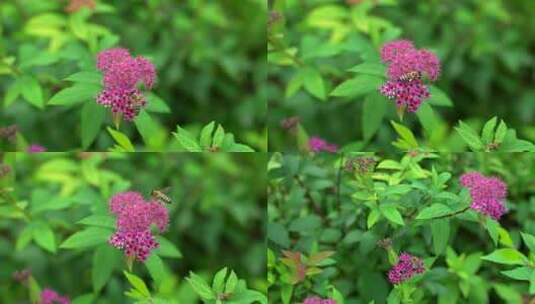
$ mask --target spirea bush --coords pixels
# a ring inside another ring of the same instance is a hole
[[[196,0],[181,1],[165,0],[131,3],[120,0],[53,0],[31,1],[6,0],[0,2],[0,151],[36,151],[35,147],[57,152],[74,150],[107,151],[220,151],[239,152],[266,151],[265,104],[265,30],[266,10],[263,0],[247,0],[236,3],[209,2],[200,6]],[[186,142],[172,133],[183,129],[192,134],[204,133],[202,145]]]
[[[531,153],[502,154],[498,153],[469,153],[445,154],[409,152],[390,157],[372,153],[349,153],[273,154],[268,164],[268,275],[270,303],[337,303],[528,303],[535,298],[535,195],[535,156]]]
[[[0,259],[0,303],[64,304],[115,303],[170,303],[267,304],[265,269],[265,166],[267,159],[249,154],[226,154],[94,153],[4,153],[0,159]],[[151,194],[155,189],[171,200],[164,200],[158,195]],[[157,189],[170,188],[169,193]],[[251,186],[250,180],[258,182]]]
[[[529,50],[535,39],[523,33],[534,24],[526,21],[533,8],[526,8],[522,1],[458,1],[454,3],[390,1],[318,1],[274,0],[269,2],[270,13],[267,29],[270,95],[268,96],[269,112],[270,147],[272,151],[295,152],[333,151],[335,145],[340,152],[376,151],[395,152],[396,148],[451,152],[476,151],[520,152],[534,151],[533,114],[521,114],[527,109],[533,109],[533,92],[530,88],[534,57]],[[402,129],[409,129],[412,134],[407,144],[391,146]],[[477,130],[483,126],[484,141],[478,138]],[[502,125],[496,133],[496,138],[491,138],[498,123]],[[520,19],[512,16],[527,16]]]

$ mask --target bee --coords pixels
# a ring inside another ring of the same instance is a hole
[[[146,104],[146,103],[145,99],[141,96],[135,95],[133,95],[131,101],[130,106],[135,112],[137,115],[141,110]]]
[[[166,193],[170,190],[170,186],[159,190],[155,189],[151,191],[151,197],[161,203],[166,204],[170,204],[172,203],[172,199],[168,197]]]
[[[412,71],[412,72],[407,73],[398,78],[400,79],[399,80],[406,82],[408,82],[412,81],[416,79],[421,79],[422,76],[420,72],[416,71]]]

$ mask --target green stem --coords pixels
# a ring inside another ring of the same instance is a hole
[[[276,51],[281,53],[292,61],[299,66],[304,66],[304,62],[299,58],[288,52],[284,47],[280,41],[278,41],[273,37],[268,35],[268,40],[275,49]]]
[[[6,193],[12,191],[12,189],[10,188],[2,188],[4,189],[0,189],[0,197],[1,197],[9,203],[16,209],[21,213],[24,215],[24,219],[28,222],[32,221],[31,220],[31,218],[30,214],[28,214],[26,210],[17,205],[17,204],[14,198],[8,194]]]
[[[469,209],[470,209],[470,206],[468,206],[460,210],[447,214],[437,217],[432,218],[434,219],[438,219],[450,217],[463,213]]]

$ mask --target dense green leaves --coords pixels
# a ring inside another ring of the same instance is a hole
[[[254,152],[254,150],[248,146],[241,144],[235,142],[234,135],[225,131],[221,125],[217,125],[217,129],[215,122],[211,122],[202,128],[199,139],[187,130],[177,126],[177,132],[173,133],[180,146],[186,151],[191,152],[200,152],[204,151],[217,152]]]
[[[363,106],[362,117],[362,124],[363,136],[365,140],[370,140],[379,128],[382,122],[388,106],[387,101],[384,97],[375,92],[370,94],[365,98]]]

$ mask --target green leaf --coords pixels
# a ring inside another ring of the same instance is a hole
[[[106,215],[92,215],[82,219],[77,222],[79,224],[109,228],[115,229],[116,228],[115,221],[116,221],[113,217]]]
[[[308,215],[303,217],[295,219],[296,220],[292,221],[289,227],[289,230],[292,231],[303,233],[310,233],[312,230],[317,229],[321,227],[321,219],[319,216],[315,215]]]
[[[225,281],[227,274],[228,270],[227,267],[224,268],[218,271],[214,277],[212,284],[212,290],[217,294],[219,294],[223,292],[225,287]]]
[[[362,124],[363,136],[365,140],[371,139],[378,129],[382,122],[383,118],[386,113],[387,105],[387,100],[376,92],[374,92],[368,95],[367,95],[364,101],[362,115]]]
[[[497,246],[499,238],[499,228],[500,226],[498,222],[489,217],[487,217],[485,223],[486,228],[489,234],[489,235],[493,241],[494,245]]]
[[[293,292],[293,285],[289,284],[283,284],[281,288],[281,299],[283,304],[290,304]]]
[[[186,151],[193,152],[202,152],[202,148],[201,147],[195,138],[186,130],[177,125],[177,132],[173,134],[175,137]]]
[[[379,210],[374,209],[368,214],[367,221],[367,228],[369,229],[373,227],[376,224],[379,219],[381,214],[379,211]]]
[[[309,93],[318,98],[325,101],[326,96],[324,84],[323,79],[320,73],[315,69],[308,67],[303,70],[303,83],[305,88]]]
[[[85,83],[90,84],[101,85],[102,81],[102,75],[100,72],[96,71],[82,71],[71,75],[65,78],[65,80],[75,82]]]
[[[528,262],[527,258],[521,253],[517,250],[510,248],[503,249],[498,249],[494,251],[488,255],[482,257],[482,259],[496,263],[510,265],[523,265]]]
[[[372,92],[377,90],[382,83],[383,79],[379,77],[368,75],[359,75],[354,78],[344,81],[333,90],[330,95],[340,97],[354,97]]]
[[[450,107],[453,106],[453,103],[447,95],[446,93],[434,86],[431,86],[429,90],[430,94],[428,101],[430,104],[438,106],[446,106]]]
[[[447,246],[449,238],[450,230],[450,224],[448,219],[439,219],[437,220],[433,220],[430,225],[433,239],[433,247],[434,251],[437,256],[443,253]]]
[[[407,147],[412,148],[416,148],[418,147],[418,143],[416,139],[411,130],[404,126],[393,121],[391,121],[391,123],[397,133],[401,138],[407,145]]]
[[[285,97],[288,98],[292,97],[303,85],[304,77],[303,73],[301,71],[297,73],[288,81],[285,93]]]
[[[82,147],[85,151],[91,145],[97,136],[100,130],[104,120],[106,112],[106,108],[100,105],[95,102],[88,102],[83,105],[81,112],[81,133]]]
[[[502,143],[505,138],[507,131],[507,127],[504,121],[502,119],[496,130],[494,138],[494,142],[498,143]]]
[[[4,106],[7,107],[13,103],[20,95],[22,90],[22,88],[20,85],[20,81],[17,79],[9,86],[6,92],[4,99]]]
[[[135,152],[135,148],[134,147],[127,136],[119,131],[115,130],[110,127],[106,128],[110,134],[117,144],[121,147],[127,152]]]
[[[535,236],[534,236],[530,234],[521,232],[521,235],[523,240],[525,244],[534,255],[535,253]]]
[[[483,144],[481,140],[475,131],[469,126],[465,124],[461,121],[459,121],[459,127],[455,127],[455,128],[461,137],[463,138],[464,142],[468,144],[470,148],[474,151],[479,151],[483,149]]]
[[[416,219],[421,220],[423,220],[435,218],[439,217],[444,216],[452,212],[451,208],[443,204],[437,203],[434,204],[421,210],[416,218]]]
[[[186,279],[190,284],[196,293],[204,300],[211,300],[215,299],[215,297],[214,293],[206,282],[199,276],[192,272],[190,272],[190,275]]]
[[[161,135],[160,129],[158,125],[145,110],[141,110],[138,116],[135,118],[134,122],[137,129],[143,139],[144,143],[149,147],[153,147],[158,146],[158,142],[160,141],[160,133]]]
[[[53,232],[49,225],[45,224],[46,223],[38,222],[33,229],[33,237],[37,244],[47,251],[54,253],[56,252],[56,246],[55,237]]]
[[[385,65],[379,62],[365,62],[360,64],[359,64],[349,69],[348,71],[363,74],[373,75],[375,76],[384,77],[386,72]]]
[[[58,105],[69,106],[86,101],[91,100],[95,100],[96,96],[101,89],[100,85],[91,84],[83,83],[77,83],[70,87],[64,89],[55,94],[48,102],[49,105]]]
[[[531,295],[535,294],[535,272],[532,272],[530,279],[529,294]]]
[[[72,235],[63,242],[60,246],[60,248],[69,249],[84,248],[91,247],[95,246],[99,244],[106,243],[110,237],[112,235],[113,231],[109,229],[98,227],[90,227],[75,233]]]
[[[238,279],[236,273],[233,271],[231,271],[225,286],[225,293],[232,293],[235,291],[236,287],[238,284]]]
[[[113,247],[107,244],[103,244],[96,249],[93,255],[91,272],[92,276],[92,283],[94,292],[98,294],[102,288],[108,281],[114,269],[115,265],[117,265],[121,259],[121,255],[119,251]]]
[[[24,76],[20,80],[19,84],[21,88],[21,92],[23,97],[31,104],[39,108],[43,108],[44,106],[43,92],[39,83],[36,79],[30,76]]]
[[[486,144],[490,144],[493,140],[494,130],[496,126],[497,122],[497,117],[495,116],[487,122],[485,124],[482,130],[481,137],[482,141]]]
[[[147,107],[144,109],[148,112],[161,113],[171,113],[171,110],[165,101],[154,93],[151,92],[147,94]]]
[[[166,271],[165,266],[162,260],[159,256],[155,254],[151,254],[144,263],[148,270],[150,275],[158,287],[162,283],[168,275]]]
[[[175,244],[165,238],[161,236],[158,236],[158,241],[160,245],[158,249],[155,251],[158,255],[162,257],[177,258],[181,258],[182,256],[181,252]]]
[[[126,271],[123,272],[130,283],[132,287],[145,297],[150,297],[150,293],[146,285],[142,279],[133,274],[129,273]]]
[[[91,304],[95,302],[94,295],[91,293],[87,294],[85,294],[77,297],[73,299],[72,304]]]
[[[269,222],[267,228],[267,239],[275,243],[284,248],[288,248],[290,245],[290,241],[289,234],[285,227],[279,223],[275,223]]]
[[[385,218],[391,222],[399,225],[404,226],[404,222],[402,217],[398,210],[392,205],[384,205],[384,204],[379,207],[381,213]]]
[[[502,274],[506,276],[515,280],[530,281],[530,279],[533,273],[535,273],[534,269],[531,267],[525,266],[521,266],[523,267],[518,267],[511,270],[503,271],[501,271]]]
[[[217,147],[221,147],[223,143],[225,135],[224,128],[220,125],[218,125],[213,137],[213,141],[212,146]]]
[[[200,138],[200,144],[203,149],[207,149],[211,146],[212,142],[212,134],[215,126],[215,122],[213,121],[211,122],[202,128]]]

